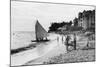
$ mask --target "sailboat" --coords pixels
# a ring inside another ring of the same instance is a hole
[[[48,35],[49,37],[48,33],[42,26],[37,19],[35,26],[35,30],[36,40],[32,40],[32,42],[42,42],[49,41],[47,38]]]

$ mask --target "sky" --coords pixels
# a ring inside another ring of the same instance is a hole
[[[52,22],[59,22],[57,23],[64,21],[68,21],[72,20],[76,17],[78,17],[78,13],[81,12],[83,12],[85,10],[92,10],[96,8],[92,6],[73,5],[58,4],[44,3],[28,2],[15,1],[11,1],[11,31],[35,31],[35,24],[37,20],[38,20],[41,25],[47,30],[50,28],[48,28]]]

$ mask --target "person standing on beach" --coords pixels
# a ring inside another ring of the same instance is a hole
[[[59,37],[57,35],[57,40],[59,43]]]
[[[63,35],[62,37],[62,45],[63,43]]]
[[[87,45],[86,45],[88,49],[89,45],[89,38],[87,38]]]
[[[57,42],[59,46],[59,36],[57,36]]]
[[[69,42],[70,38],[71,37],[67,35],[65,43],[66,49],[67,52],[68,50]]]
[[[74,50],[76,50],[76,34],[74,34]]]
[[[57,41],[59,41],[59,37],[57,35]]]

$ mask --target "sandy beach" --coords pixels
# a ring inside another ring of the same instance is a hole
[[[17,66],[22,65],[28,62],[29,61],[30,61],[43,56],[48,53],[50,52],[48,51],[50,51],[59,45],[59,44],[56,39],[56,37],[59,35],[55,35],[55,34],[49,37],[49,38],[53,39],[52,40],[48,42],[42,43],[37,43],[38,46],[35,48],[30,49],[32,48],[27,48],[29,49],[15,54],[11,55],[11,65],[13,66]],[[31,43],[31,45],[32,45],[32,44]],[[34,45],[34,44],[33,43],[33,45]]]
[[[65,46],[63,41],[62,43],[62,35],[56,34],[50,34],[49,39],[50,37],[51,41],[43,43],[36,43],[39,45],[35,48],[27,48],[29,49],[15,54],[11,55],[11,66],[15,66],[28,65],[44,64],[48,64],[59,63],[64,63],[75,62],[90,61],[94,61],[95,59],[95,55],[94,57],[95,53],[95,49],[94,48],[90,50],[81,50],[86,46],[87,40],[87,38],[83,37],[77,36],[77,50],[74,51],[73,49],[71,52],[66,51],[66,47]],[[95,41],[90,41],[92,47],[95,47]],[[57,37],[59,37],[59,41],[58,42]]]

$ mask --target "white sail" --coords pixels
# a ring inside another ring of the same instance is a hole
[[[47,31],[42,27],[38,20],[36,21],[35,30],[36,36],[36,40],[42,39],[47,37],[48,35]]]

